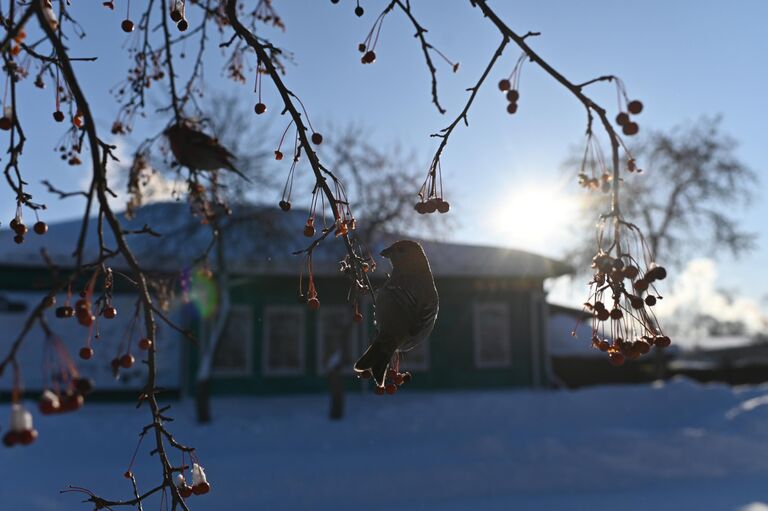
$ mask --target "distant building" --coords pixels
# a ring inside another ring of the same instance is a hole
[[[345,300],[349,286],[337,269],[343,253],[342,243],[328,240],[317,249],[312,264],[322,307],[315,313],[296,300],[303,259],[290,253],[305,248],[310,240],[302,235],[307,211],[282,212],[275,208],[247,207],[234,210],[239,221],[226,231],[225,258],[233,278],[231,316],[215,357],[213,392],[262,394],[326,390],[328,367],[341,356],[347,388],[360,388],[350,368],[375,331],[370,307],[364,307],[364,322],[352,323],[352,307]],[[543,280],[570,272],[570,268],[556,260],[519,250],[433,241],[421,241],[432,265],[440,298],[440,315],[429,342],[403,356],[402,367],[415,373],[412,388],[456,388],[547,385],[551,382],[547,345],[548,315]],[[163,236],[131,235],[129,240],[144,267],[176,278],[183,273],[181,290],[191,299],[187,305],[176,299],[171,314],[175,320],[203,335],[207,326],[205,319],[216,305],[216,290],[194,271],[193,261],[210,244],[210,230],[191,217],[185,203],[163,203],[143,207],[125,227],[133,231],[148,225]],[[15,245],[8,230],[0,233],[0,301],[34,306],[51,283],[50,273],[40,257],[41,248],[46,247],[50,258],[63,269],[72,265],[71,252],[81,224],[78,220],[51,225],[47,236],[29,235],[23,245]],[[95,341],[96,357],[89,361],[75,360],[83,373],[94,376],[100,388],[126,389],[138,386],[144,366],[136,363],[137,374],[127,382],[110,379],[109,362],[119,351],[118,343],[129,336],[134,344],[140,334],[141,322],[129,333],[135,298],[122,284],[116,320],[100,320],[101,340]],[[197,354],[193,344],[160,322],[162,385],[192,390]],[[52,319],[48,322],[61,336],[74,358],[88,332],[71,320]],[[35,341],[27,343],[22,356],[27,389],[36,389],[34,375],[39,373],[40,330]],[[382,283],[390,263],[378,256],[379,251],[400,236],[384,233],[369,247],[379,263],[374,282]],[[0,328],[14,336],[25,314],[0,309]],[[96,222],[90,222],[86,256],[94,256],[96,249]],[[120,269],[119,259],[111,264]]]

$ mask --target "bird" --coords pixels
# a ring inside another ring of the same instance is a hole
[[[392,273],[382,287],[377,291],[375,316],[377,328],[376,336],[370,345],[354,366],[355,372],[360,373],[370,372],[377,385],[383,388],[390,361],[395,353],[408,351],[427,339],[434,327],[439,309],[439,299],[429,262],[421,245],[413,240],[399,240],[381,252],[381,256],[389,259],[392,265]]]
[[[182,121],[173,124],[164,131],[169,140],[172,152],[179,163],[193,170],[216,170],[224,168],[235,173],[247,181],[249,179],[237,169],[231,161],[236,157],[214,138],[190,126],[189,122]]]

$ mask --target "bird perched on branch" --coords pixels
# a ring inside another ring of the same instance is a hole
[[[172,152],[179,163],[193,170],[216,170],[224,168],[237,174],[244,179],[249,179],[237,169],[231,161],[236,158],[231,152],[219,144],[217,140],[194,128],[186,122],[182,121],[167,128],[164,133],[169,139]]]
[[[372,343],[354,366],[355,371],[359,373],[370,372],[379,387],[383,386],[391,359],[396,351],[408,351],[427,339],[433,328],[437,317],[439,305],[438,295],[429,263],[422,247],[417,242],[409,240],[399,240],[381,252],[382,256],[390,259],[393,269],[391,275],[376,295],[376,320],[378,332]]]

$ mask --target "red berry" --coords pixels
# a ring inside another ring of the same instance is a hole
[[[19,433],[12,431],[7,431],[3,437],[3,444],[7,447],[11,447],[20,442]]]
[[[127,479],[132,479],[133,477],[133,475],[131,471],[127,471],[122,475]]]
[[[183,32],[187,30],[189,26],[189,22],[185,19],[181,19],[177,24],[177,26],[178,30]]]
[[[114,372],[115,371],[116,372],[119,368],[121,364],[120,358],[119,357],[115,357],[117,358],[112,359],[110,363],[111,366]]]
[[[437,202],[434,198],[426,201],[425,204],[424,208],[426,213],[434,213],[437,209]]]
[[[417,202],[414,208],[419,214],[426,214],[427,212],[425,208],[426,204],[425,202],[421,201]]]
[[[47,399],[43,398],[39,403],[38,407],[42,414],[47,415],[53,414],[59,412],[59,404],[57,403],[55,404],[51,399]]]
[[[312,134],[311,139],[312,143],[316,145],[320,145],[323,141],[323,136],[319,133],[316,132]]]
[[[403,384],[404,380],[404,373],[396,373],[393,379],[395,384],[398,385],[398,386]]]
[[[279,203],[279,205],[280,209],[286,212],[290,210],[291,208],[291,204],[290,202],[285,200],[281,200]]]
[[[265,104],[261,102],[260,102],[256,104],[254,109],[256,114],[260,115],[266,112],[267,108]]]
[[[442,214],[444,214],[448,212],[450,208],[450,206],[449,202],[442,200],[440,200],[437,204],[437,211]]]
[[[185,484],[178,488],[179,494],[182,498],[188,498],[192,495],[193,491],[192,487],[186,484]]]
[[[360,43],[358,46],[358,49],[360,53],[364,53],[366,50],[366,46],[364,43]]]
[[[356,15],[356,16],[361,17],[364,15],[364,10],[362,7],[358,5],[355,9],[354,11]]]
[[[633,122],[629,122],[623,126],[622,131],[625,135],[630,136],[636,135],[639,131],[639,126],[637,123]]]
[[[506,91],[510,90],[511,86],[511,84],[510,80],[506,79],[502,79],[498,84],[498,88],[502,91]]]
[[[175,23],[177,23],[183,18],[182,14],[179,10],[175,9],[170,12],[170,16],[171,20]]]
[[[518,107],[517,103],[509,103],[506,110],[510,114],[514,114],[517,112],[518,108]]]
[[[361,62],[364,64],[370,64],[374,63],[376,59],[376,55],[374,51],[372,50],[368,50],[361,58]]]
[[[76,314],[78,321],[82,326],[89,327],[93,325],[96,319],[96,317],[88,311],[87,311]]]
[[[149,350],[152,345],[153,344],[151,340],[147,338],[142,338],[138,343],[139,348],[144,351]]]
[[[17,235],[22,236],[26,235],[28,233],[28,229],[26,225],[23,223],[19,221],[20,222],[17,222],[13,228],[14,231]]]
[[[80,349],[79,354],[80,358],[87,360],[91,359],[94,353],[93,349],[89,347],[84,347]]]
[[[625,112],[620,112],[616,117],[616,123],[621,126],[624,126],[630,122],[630,120],[629,115]]]
[[[12,126],[12,122],[10,118],[3,116],[0,120],[0,130],[2,130],[6,131],[10,130]]]
[[[304,228],[303,234],[307,237],[313,237],[315,234],[315,229],[313,225],[309,224],[306,224]]]
[[[107,306],[103,311],[103,316],[107,319],[114,319],[117,315],[117,310],[116,308],[112,306]]]
[[[119,362],[120,366],[126,369],[130,368],[134,364],[135,360],[134,356],[129,353],[128,353],[120,357]]]
[[[633,286],[635,289],[642,292],[648,289],[649,285],[648,281],[644,279],[639,279],[635,281],[634,280]]]
[[[210,490],[210,484],[206,482],[202,482],[192,487],[192,492],[196,495],[200,495],[208,493]]]
[[[610,316],[610,314],[608,310],[603,308],[598,310],[596,308],[597,311],[596,316],[598,320],[603,321],[607,320]]]
[[[396,393],[397,391],[397,385],[393,384],[395,383],[391,383],[387,385],[386,386],[385,390],[387,394],[391,395]]]
[[[278,160],[278,161],[283,159],[283,154],[281,151],[277,150],[276,150],[274,154],[275,154],[275,159]]]
[[[33,229],[35,233],[39,235],[43,235],[47,233],[48,229],[48,227],[46,223],[41,221],[39,221],[34,224]]]
[[[319,299],[317,297],[313,297],[308,300],[307,304],[309,308],[309,309],[315,311],[319,309],[320,305]]]
[[[382,395],[386,392],[385,391],[384,387],[375,386],[377,387],[374,388],[374,393],[377,395]]]
[[[641,101],[637,100],[634,100],[628,103],[627,107],[629,112],[636,115],[641,113],[643,109],[643,105]]]
[[[124,19],[121,24],[121,28],[124,32],[129,33],[133,31],[134,29],[134,23],[129,19]]]
[[[363,321],[363,317],[362,313],[358,312],[356,312],[353,317],[353,320],[355,323],[359,323]]]
[[[68,306],[61,306],[56,309],[55,313],[56,317],[61,318],[69,318],[73,316],[74,315],[74,311],[72,307]]]
[[[18,434],[18,442],[23,445],[28,445],[32,443],[36,440],[38,436],[38,432],[34,428],[29,430],[25,430]]]
[[[89,394],[93,389],[94,383],[92,379],[86,378],[74,378],[73,382],[75,389],[79,394],[84,395]]]
[[[628,279],[632,280],[636,278],[639,274],[639,270],[636,266],[630,265],[626,266],[623,270],[623,276]]]
[[[619,366],[623,365],[625,361],[625,356],[618,352],[614,352],[609,354],[609,360],[611,364],[615,366]]]
[[[652,295],[648,295],[645,299],[645,303],[649,306],[653,306],[657,303],[657,299],[656,297]]]
[[[77,410],[81,408],[84,403],[84,399],[82,395],[74,393],[70,393],[61,397],[60,412],[68,412]]]
[[[655,339],[655,345],[660,347],[661,348],[665,348],[671,345],[671,339],[667,336],[657,336]]]
[[[508,101],[513,103],[518,101],[519,97],[519,91],[518,91],[514,89],[510,89],[506,94],[506,97]]]
[[[57,110],[53,113],[53,117],[56,122],[63,122],[63,121],[65,117],[63,112]]]
[[[623,317],[623,313],[621,309],[617,308],[615,308],[610,311],[610,315],[611,319],[615,320],[619,320]]]
[[[14,236],[14,242],[17,244],[22,244],[24,241],[24,237],[21,235],[18,235]]]

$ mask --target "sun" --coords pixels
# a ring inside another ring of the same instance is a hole
[[[494,233],[504,245],[551,254],[559,252],[578,234],[580,223],[578,216],[580,211],[579,199],[565,191],[565,183],[549,182],[551,183],[529,183],[517,186],[503,194],[499,205],[494,209],[492,226]]]

